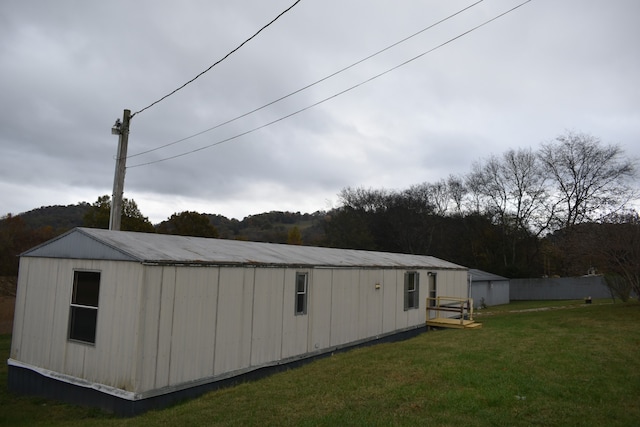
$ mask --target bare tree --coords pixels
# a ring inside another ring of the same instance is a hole
[[[366,212],[374,212],[386,209],[386,203],[390,193],[389,191],[382,189],[367,189],[360,187],[355,188],[347,187],[342,190],[339,194],[340,201],[343,207],[345,207]]]
[[[610,215],[600,223],[581,223],[572,228],[570,233],[564,233],[564,239],[562,243],[565,260],[570,273],[577,274],[583,274],[589,269],[594,269],[605,276],[607,284],[613,293],[624,301],[628,299],[632,291],[640,296],[640,218],[636,211],[630,210],[621,213]]]
[[[468,191],[464,184],[464,178],[457,176],[453,175],[449,175],[447,180],[447,184],[449,191],[450,197],[455,207],[456,213],[462,213],[463,204],[463,200]]]
[[[610,287],[616,282],[618,286],[622,285],[624,289],[631,290],[640,297],[640,218],[636,211],[630,211],[606,219],[608,222],[600,225],[598,239],[594,248],[608,261],[607,282]],[[629,296],[621,292],[617,294],[622,297]]]
[[[484,161],[474,163],[472,171],[466,178],[467,187],[478,212],[490,216],[493,223],[500,228],[502,236],[501,249],[504,267],[516,268],[532,253],[530,246],[531,237],[540,235],[546,227],[545,206],[547,195],[544,176],[536,156],[530,149],[509,150],[500,157],[493,155]]]
[[[495,222],[516,231],[523,231],[532,232],[537,235],[546,229],[548,221],[545,215],[545,202],[548,196],[546,189],[546,179],[536,156],[531,149],[509,150],[500,157],[493,155],[482,163],[478,162],[474,163],[472,171],[466,178],[466,184],[470,192],[477,211],[482,210],[493,215]]]
[[[553,183],[553,198],[549,206],[556,226],[560,228],[566,228],[582,222],[596,220],[610,213],[622,209],[636,195],[631,183],[636,175],[636,165],[634,161],[624,157],[623,150],[617,145],[602,146],[601,140],[588,134],[568,132],[550,142],[542,144],[538,156],[548,177]]]
[[[548,194],[546,187],[547,181],[537,157],[531,149],[522,149],[517,151],[509,150],[503,156],[502,173],[504,177],[503,181],[507,187],[506,192],[508,199],[508,205],[514,218],[516,229],[530,231],[539,236],[548,226],[549,222],[545,207]]]
[[[481,164],[476,162],[472,165],[472,169],[464,178],[464,186],[466,190],[466,199],[465,206],[468,211],[475,214],[480,214],[483,210],[484,203],[483,198],[485,183],[485,178]]]
[[[472,176],[474,180],[474,190],[478,193],[478,197],[485,212],[491,214],[494,218],[494,222],[501,225],[506,225],[507,221],[508,197],[508,191],[502,165],[498,157],[492,154],[484,163],[476,162],[472,168]]]
[[[409,189],[404,191],[403,193],[406,198],[414,200],[414,203],[420,203],[431,212],[441,216],[445,216],[449,208],[451,197],[448,185],[445,180],[441,180],[434,183],[424,183],[417,185],[412,185]]]

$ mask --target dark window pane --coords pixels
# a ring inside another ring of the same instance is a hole
[[[404,295],[404,310],[419,308],[419,300],[418,302],[419,294],[419,277],[417,272],[405,272]]]
[[[74,285],[72,303],[75,304],[98,307],[98,303],[100,279],[100,272],[92,272],[76,271],[74,274]]]
[[[408,295],[408,308],[412,308],[416,307],[415,300],[415,294],[414,292],[410,292]]]
[[[299,294],[297,295],[296,306],[296,313],[302,314],[305,313],[305,304],[306,294]]]
[[[295,314],[306,314],[307,295],[308,289],[307,285],[308,275],[305,273],[296,273],[296,287],[295,310]]]
[[[97,320],[97,313],[100,284],[100,272],[80,271],[75,271],[74,276],[72,300],[70,311],[69,339],[95,344]],[[89,307],[78,307],[84,305]]]
[[[71,306],[70,334],[68,338],[75,340],[91,343],[95,343],[97,316],[97,310],[88,308]]]
[[[306,274],[298,274],[297,277],[297,291],[298,293],[302,293],[306,292]]]

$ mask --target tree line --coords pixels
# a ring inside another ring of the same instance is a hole
[[[602,143],[598,138],[584,133],[567,132],[535,149],[514,149],[476,161],[467,174],[450,176],[437,182],[416,184],[406,189],[394,190],[356,187],[343,189],[339,195],[339,206],[329,211],[310,214],[275,212],[250,216],[241,221],[228,219],[219,215],[190,212],[176,213],[156,227],[141,213],[134,201],[125,199],[122,226],[124,230],[190,235],[431,255],[463,265],[511,277],[538,277],[544,275],[579,275],[595,271],[625,278],[624,283],[638,282],[640,255],[638,212],[629,208],[629,203],[637,199],[637,165],[618,145]],[[89,207],[83,219],[83,226],[109,228],[110,196],[103,196]],[[54,232],[43,227],[32,239],[20,238],[20,247],[48,236]],[[7,223],[15,225],[16,218],[9,217],[0,228],[0,246],[11,240],[6,231]]]
[[[332,212],[326,224],[327,243],[331,246],[433,255],[464,265],[511,277],[525,277],[582,275],[591,272],[607,273],[621,279],[638,293],[640,241],[638,214],[629,204],[638,198],[636,185],[637,175],[636,160],[628,158],[618,144],[605,145],[598,138],[582,133],[568,132],[551,141],[542,143],[537,150],[525,149],[511,150],[476,161],[466,175],[452,176],[434,183],[421,183],[402,190],[347,188],[340,193],[340,207]]]

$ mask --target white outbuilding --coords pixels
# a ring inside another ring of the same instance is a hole
[[[470,268],[469,273],[471,285],[471,295],[475,309],[498,305],[509,304],[510,300],[510,279],[495,274],[480,270]]]
[[[9,388],[15,391],[97,406],[127,416],[199,394],[248,375],[356,345],[418,333],[425,330],[426,297],[443,295],[465,298],[468,294],[467,268],[428,256],[336,249],[82,228],[77,228],[21,255],[11,352],[8,362]]]

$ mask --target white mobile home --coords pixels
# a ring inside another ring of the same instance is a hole
[[[178,236],[78,228],[24,253],[21,257],[9,369],[9,387],[18,392],[43,395],[102,407],[127,416],[200,393],[239,376],[375,340],[424,330],[427,295],[468,296],[467,269],[434,257]]]

